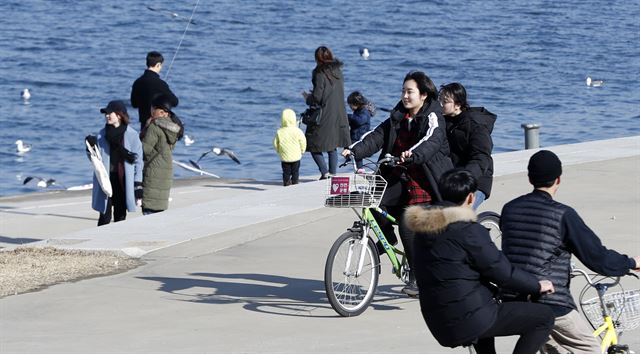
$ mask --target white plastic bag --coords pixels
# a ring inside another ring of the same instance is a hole
[[[90,155],[90,159],[94,168],[94,172],[96,176],[102,190],[108,197],[112,197],[113,193],[112,188],[110,181],[109,175],[103,163],[101,155],[99,149],[95,146],[91,146],[88,141],[84,140]]]

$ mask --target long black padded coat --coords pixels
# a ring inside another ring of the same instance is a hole
[[[312,152],[324,152],[331,151],[339,147],[346,147],[351,144],[350,135],[350,130],[345,107],[344,86],[344,79],[341,69],[342,63],[338,61],[318,66],[313,70],[312,75],[313,90],[308,96],[305,102],[309,105],[319,105],[323,108],[319,124],[307,126],[305,134],[307,141],[307,151]]]
[[[414,265],[417,283],[420,289],[420,304],[423,317],[430,331],[441,345],[451,347],[469,344],[493,326],[497,318],[498,304],[494,299],[494,288],[489,282],[528,294],[539,294],[540,286],[536,277],[512,265],[491,240],[487,230],[481,225],[475,222],[476,214],[472,209],[444,202],[442,205],[425,208],[418,206],[409,207],[405,214],[406,225],[416,233],[414,248]]]
[[[447,137],[451,152],[451,158],[454,166],[463,168],[471,172],[478,182],[478,189],[483,192],[488,200],[491,192],[493,176],[493,160],[491,155],[493,147],[491,135],[496,119],[496,115],[481,107],[472,107],[455,117],[445,116]]]

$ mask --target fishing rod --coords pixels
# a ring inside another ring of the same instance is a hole
[[[194,6],[190,17],[187,23],[184,31],[176,49],[173,56],[165,75],[165,81],[168,81],[168,77],[179,50],[188,30],[189,27],[192,22],[192,20],[200,0],[197,0]]]

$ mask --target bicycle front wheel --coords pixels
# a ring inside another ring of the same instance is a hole
[[[372,240],[360,232],[348,231],[340,236],[332,246],[326,261],[324,278],[326,294],[333,309],[339,314],[344,317],[356,316],[364,312],[372,300],[378,283],[379,271],[379,258],[376,247]],[[362,242],[362,237],[367,237],[367,241],[364,248]],[[362,266],[359,267],[361,257],[365,257]]]
[[[502,233],[500,227],[500,214],[490,211],[486,211],[479,214],[477,218],[478,222],[487,229],[491,237],[491,239],[497,247],[499,249],[501,249],[501,239]]]

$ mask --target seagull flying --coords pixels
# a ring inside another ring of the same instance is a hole
[[[32,148],[33,147],[29,144],[24,143],[22,140],[18,140],[15,142],[16,146],[16,152],[20,154],[23,154],[30,151]]]
[[[361,48],[359,51],[360,54],[364,60],[368,60],[368,59],[370,55],[369,50],[365,47],[366,48]]]
[[[218,156],[225,155],[229,157],[231,159],[238,164],[242,164],[241,163],[237,157],[234,152],[228,149],[217,147],[213,147],[212,149],[204,153],[199,157],[197,161],[189,160],[190,163],[195,167],[199,169],[201,169],[199,162],[201,159],[210,153],[213,153]]]
[[[162,9],[149,6],[147,6],[148,9],[152,11],[164,13],[170,16],[171,18],[183,21],[186,21],[190,23],[196,25],[195,21],[189,19],[169,10]]]
[[[184,135],[184,142],[185,146],[191,146],[195,141],[196,140],[187,135]]]
[[[31,97],[31,94],[28,88],[26,88],[21,92],[21,96],[24,101],[28,101]]]
[[[32,180],[38,180],[37,184],[36,185],[41,188],[45,188],[49,187],[53,185],[57,185],[55,179],[45,179],[40,177],[34,176],[28,176],[23,180],[23,185],[24,185],[28,183]]]
[[[600,87],[604,85],[604,81],[602,80],[594,80],[589,76],[588,76],[585,81],[586,85],[590,87]]]

